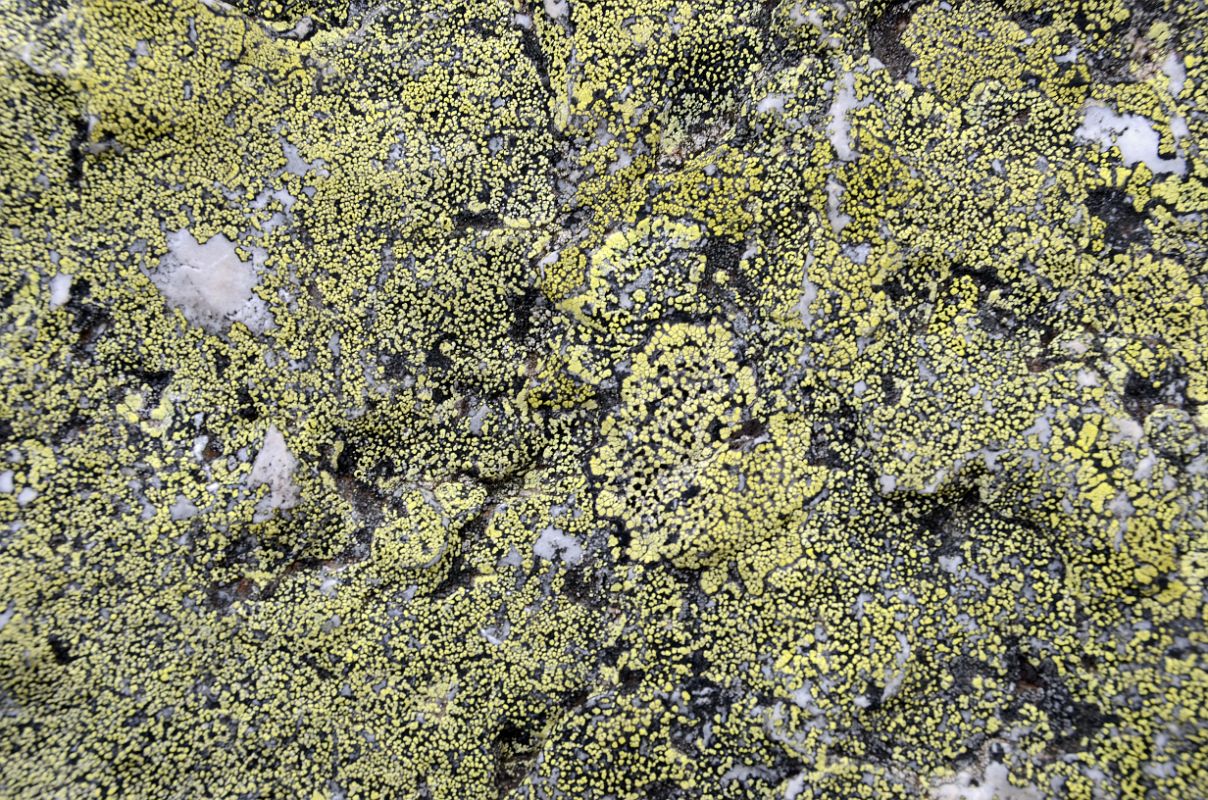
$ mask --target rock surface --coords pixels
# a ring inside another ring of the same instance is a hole
[[[966,798],[1204,798],[1208,792],[1205,492],[1208,488],[1208,150],[1208,6],[1175,0],[742,2],[672,1],[5,0],[0,6],[0,657],[0,796],[16,798]]]

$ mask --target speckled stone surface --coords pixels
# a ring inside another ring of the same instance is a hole
[[[117,0],[0,0],[0,798],[500,799],[911,798],[986,800],[1208,797],[1208,646],[1204,580],[1208,570],[1208,268],[1208,5],[1170,0],[743,2]]]

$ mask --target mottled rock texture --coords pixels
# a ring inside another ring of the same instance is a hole
[[[787,798],[1148,798],[1202,800],[1208,793],[1205,492],[1208,488],[1208,44],[1208,6],[1179,0],[746,2],[113,0],[0,0],[0,796],[7,798]]]

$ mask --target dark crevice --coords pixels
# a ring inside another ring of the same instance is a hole
[[[930,553],[933,560],[943,557],[960,554],[965,538],[963,531],[967,526],[967,518],[981,503],[979,488],[975,483],[957,497],[951,500],[938,502],[931,508],[918,517],[918,523],[924,532],[929,535],[932,544]]]
[[[55,662],[60,665],[67,665],[74,659],[66,642],[59,637],[51,635],[48,639],[48,643],[52,651]]]
[[[891,0],[881,14],[869,22],[869,40],[872,54],[887,67],[895,80],[899,80],[905,77],[914,61],[914,55],[901,41],[916,8],[921,4],[921,0]]]
[[[630,693],[636,691],[639,687],[644,679],[646,674],[644,670],[638,670],[627,667],[622,667],[618,674],[621,687],[622,693]]]
[[[838,408],[832,413],[818,415],[812,427],[810,445],[806,455],[808,463],[815,466],[825,466],[834,469],[844,469],[850,467],[855,461],[858,440],[859,417],[855,409],[846,403],[840,403]]]
[[[540,743],[531,727],[523,727],[510,720],[505,720],[494,737],[493,748],[495,755],[495,770],[494,781],[501,797],[511,790],[517,787],[531,768],[538,752]]]
[[[1179,407],[1184,405],[1187,380],[1180,360],[1173,360],[1149,378],[1145,377],[1134,371],[1130,370],[1125,382],[1122,403],[1126,411],[1137,421],[1143,423],[1152,411],[1160,405],[1168,405]]]
[[[74,318],[72,328],[77,334],[76,348],[83,349],[91,345],[107,330],[111,327],[112,319],[109,313],[101,306],[87,301],[91,296],[91,285],[88,280],[81,279],[73,282],[65,308]]]
[[[452,341],[451,337],[447,336],[442,336],[437,341],[433,342],[430,348],[425,352],[425,366],[440,371],[449,371],[453,366],[453,362],[441,349],[441,344],[446,341]]]
[[[758,307],[758,291],[749,278],[740,268],[742,254],[745,248],[744,243],[715,238],[709,241],[703,249],[706,261],[704,275],[701,282],[701,289],[710,300],[720,307],[725,308],[732,306],[735,295],[745,301],[744,305],[754,308]]]
[[[603,593],[599,585],[599,575],[588,571],[586,565],[577,565],[563,572],[562,583],[562,594],[572,601],[587,608],[597,608],[598,600]]]
[[[543,89],[548,93],[551,88],[551,83],[549,75],[549,66],[548,61],[535,30],[531,27],[521,28],[521,38],[522,52],[532,63]]]
[[[434,599],[445,599],[463,589],[469,590],[481,574],[476,567],[469,564],[466,555],[466,548],[471,540],[483,534],[498,506],[498,500],[494,500],[483,507],[476,516],[459,529],[454,541],[462,543],[455,545],[457,549],[446,577],[435,586],[430,595]],[[499,492],[488,490],[493,498],[504,496],[503,485],[501,483]]]
[[[893,375],[885,373],[880,376],[881,387],[886,407],[896,406],[899,402],[901,397],[901,392]]]
[[[82,188],[83,175],[85,155],[83,147],[88,137],[88,125],[86,119],[78,118],[73,121],[73,134],[69,143],[69,152],[70,164],[67,176],[68,183],[77,190]]]
[[[527,287],[518,294],[511,294],[507,296],[506,301],[512,316],[509,326],[508,335],[514,342],[524,342],[532,331],[533,327],[532,315],[534,311],[544,304],[544,297],[538,289],[531,287]]]
[[[241,387],[236,394],[236,400],[237,404],[236,411],[239,417],[249,422],[254,421],[260,417],[255,401],[250,392],[246,387]]]
[[[1049,659],[1034,659],[1020,649],[1018,642],[1012,642],[1007,657],[1008,678],[1014,688],[1015,698],[1004,712],[1004,718],[1011,720],[1021,717],[1024,705],[1031,705],[1045,713],[1053,736],[1045,752],[1050,758],[1082,751],[1101,728],[1119,720],[1116,715],[1105,712],[1098,706],[1076,700],[1055,664]]]
[[[960,264],[951,268],[951,274],[952,278],[961,277],[969,277],[983,290],[987,292],[995,290],[1009,290],[1009,285],[998,276],[991,268],[975,268]]]
[[[1147,248],[1152,243],[1152,235],[1145,226],[1145,214],[1134,209],[1132,200],[1126,192],[1118,189],[1099,189],[1092,192],[1087,196],[1086,204],[1088,211],[1105,223],[1104,241],[1111,253],[1125,253],[1133,242]]]
[[[628,549],[632,542],[632,534],[622,521],[613,521],[613,527],[612,534],[618,542],[617,546],[619,550],[619,561],[625,564],[628,560]]]
[[[262,599],[262,593],[259,586],[250,578],[242,577],[226,583],[212,585],[207,595],[207,603],[211,609],[225,614],[236,601],[257,600]]]
[[[499,227],[501,223],[500,215],[489,210],[477,212],[463,211],[456,212],[453,218],[455,228],[464,230],[468,229],[485,230]]]
[[[767,435],[767,427],[763,421],[756,419],[748,419],[727,439],[730,449],[748,451],[760,440]]]
[[[460,590],[471,588],[475,579],[480,574],[472,567],[467,567],[465,556],[459,552],[454,558],[448,575],[432,590],[431,597],[438,600],[446,599]]]
[[[150,391],[147,404],[153,406],[158,404],[164,390],[168,386],[175,374],[172,370],[148,370],[136,369],[130,373],[138,382],[148,387]]]

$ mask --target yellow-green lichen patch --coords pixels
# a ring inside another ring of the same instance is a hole
[[[1200,798],[1207,795],[1208,398],[1205,225],[1208,208],[1208,12],[1197,2],[811,2],[618,2],[483,0],[457,4],[180,0],[3,0],[0,4],[0,797],[479,798]]]

